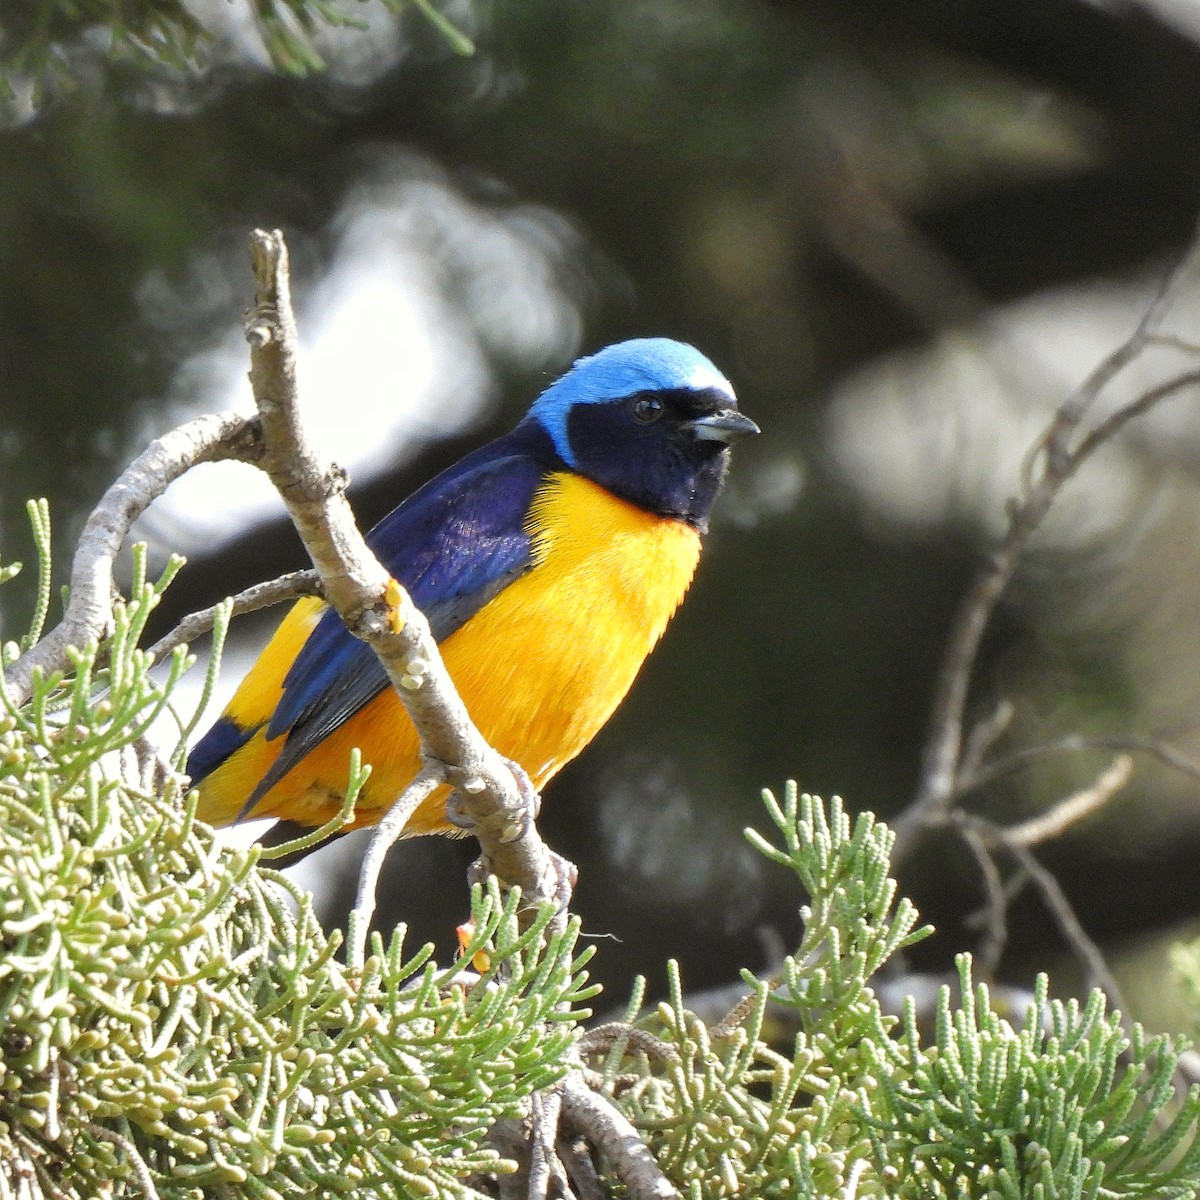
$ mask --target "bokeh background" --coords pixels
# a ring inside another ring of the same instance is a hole
[[[51,498],[63,578],[71,539],[108,481],[151,436],[198,412],[249,403],[240,319],[250,295],[245,236],[257,224],[287,231],[303,336],[305,403],[325,446],[352,473],[355,508],[368,525],[441,467],[515,421],[538,390],[576,356],[623,336],[663,334],[694,341],[730,376],[764,436],[741,447],[690,598],[610,727],[547,791],[544,833],[582,869],[577,901],[614,1003],[640,970],[661,990],[665,957],[679,957],[694,988],[763,966],[796,929],[799,896],[741,840],[743,826],[765,824],[757,793],[786,779],[888,816],[911,799],[947,624],[1016,487],[1021,463],[1056,402],[1131,331],[1165,271],[1189,243],[1200,206],[1200,5],[1194,0],[808,0],[454,0],[442,9],[477,45],[465,58],[421,15],[361,6],[370,28],[321,34],[326,73],[294,79],[273,69],[242,0],[194,0],[190,8],[214,36],[205,65],[179,72],[108,60],[99,34],[68,45],[73,81],[37,101],[18,75],[0,127],[0,558],[30,558],[24,498]],[[1137,425],[1069,486],[997,614],[974,681],[973,714],[1008,698],[1017,713],[1000,749],[1040,745],[1074,735],[1137,734],[1200,757],[1200,396],[1186,392]],[[1163,1024],[1164,944],[1200,916],[1200,783],[1141,755],[1133,783],[1106,812],[1043,851],[1089,930],[1115,958],[1142,1014]],[[190,557],[158,624],[303,563],[298,543],[253,471],[233,466],[196,470],[150,512],[138,535]],[[468,845],[424,839],[395,852],[384,916],[446,946],[462,913]],[[948,834],[905,860],[900,882],[940,930],[915,961],[939,969],[980,936],[968,919],[982,899],[975,864]],[[1081,750],[1045,755],[970,799],[1001,821],[1038,810],[1094,777],[1109,756]],[[1020,982],[1063,957],[1053,923],[1032,895],[1017,899],[1001,975]],[[307,867],[337,921],[358,847],[349,838]],[[242,620],[226,660],[226,695],[275,617]],[[1136,364],[1121,397],[1190,359],[1177,348]],[[0,597],[4,636],[23,628],[30,588],[19,580]],[[1200,294],[1185,293],[1171,327],[1193,339]],[[0,51],[20,31],[0,12]]]

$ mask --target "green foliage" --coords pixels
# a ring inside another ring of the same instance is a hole
[[[1022,1028],[1016,1029],[990,1009],[986,987],[973,987],[968,958],[959,959],[961,1002],[954,1007],[948,987],[940,993],[934,1042],[925,1045],[911,1003],[902,1023],[882,1013],[868,982],[894,952],[924,936],[911,903],[895,900],[895,884],[887,875],[892,834],[864,813],[852,823],[837,799],[827,806],[789,785],[782,806],[767,793],[767,807],[782,836],[782,849],[749,835],[768,856],[793,870],[810,896],[803,942],[774,981],[754,980],[750,1000],[712,1030],[685,1007],[677,968],[669,971],[671,998],[653,1017],[659,1048],[632,1037],[602,1064],[606,1089],[641,1130],[672,1180],[690,1200],[730,1197],[977,1197],[997,1200],[1200,1195],[1200,1088],[1180,1099],[1171,1084],[1182,1044],[1124,1029],[1097,992],[1085,1004],[1049,1002],[1043,978]],[[787,1011],[799,1027],[787,1055],[764,1043],[764,1021],[771,1005]]]
[[[194,721],[176,713],[170,696],[191,659],[179,648],[158,681],[137,641],[178,561],[153,584],[137,550],[129,601],[118,604],[112,637],[74,652],[71,674],[38,678],[28,705],[0,707],[0,1193],[33,1196],[283,1197],[295,1194],[476,1199],[495,1195],[496,1177],[515,1168],[488,1141],[497,1120],[527,1116],[532,1093],[554,1084],[577,1059],[588,987],[575,923],[551,936],[549,910],[518,921],[519,896],[476,888],[471,898],[475,935],[454,964],[438,968],[428,947],[406,955],[403,929],[374,939],[363,971],[351,973],[335,959],[342,937],[323,933],[306,894],[258,863],[259,851],[221,848],[198,822],[178,768]],[[1200,1088],[1181,1096],[1173,1084],[1183,1042],[1126,1029],[1095,992],[1084,1003],[1052,1001],[1041,978],[1022,1023],[1009,1024],[960,958],[958,1000],[942,988],[929,1039],[910,1000],[902,1019],[882,1012],[870,982],[895,954],[929,933],[888,874],[893,835],[867,813],[855,817],[789,786],[781,803],[765,795],[778,840],[749,835],[761,852],[793,872],[808,894],[802,943],[771,981],[745,974],[748,998],[712,1028],[689,1010],[677,967],[668,968],[669,996],[640,1030],[624,1029],[596,1067],[599,1080],[687,1200],[751,1197],[1038,1200],[1200,1197]],[[30,509],[42,565],[33,621],[40,628],[50,608],[48,514]],[[143,740],[151,723],[172,716],[180,742],[165,762]],[[794,1031],[786,1050],[770,1045],[768,1020],[784,1014]],[[602,1154],[598,1169],[611,1197],[629,1193]],[[1200,989],[1200,956],[1181,950],[1179,968]],[[36,635],[0,647],[0,673]],[[211,689],[225,623],[219,621],[205,691]],[[469,971],[486,945],[486,971]]]
[[[79,54],[84,45],[95,51],[97,34],[106,57],[143,66],[163,66],[184,74],[202,63],[211,35],[184,0],[11,0],[0,14],[0,99],[14,75],[31,78],[39,98],[48,86],[70,88],[77,72]],[[366,22],[354,12],[373,0],[247,0],[258,30],[275,69],[301,77],[322,70],[325,66],[315,43],[324,28],[363,28]],[[412,4],[435,26],[457,53],[471,53],[473,44],[426,0],[379,0],[395,13]]]
[[[172,656],[165,681],[154,680],[137,640],[164,583],[146,583],[140,554],[129,603],[119,604],[112,638],[77,652],[72,677],[40,678],[29,705],[0,712],[0,1186],[27,1173],[43,1195],[74,1197],[157,1194],[162,1199],[296,1194],[477,1198],[473,1177],[511,1170],[485,1140],[496,1119],[519,1116],[529,1095],[562,1076],[590,988],[575,946],[577,925],[547,938],[548,910],[522,928],[515,894],[502,901],[494,887],[472,894],[475,936],[458,961],[443,969],[431,962],[428,947],[406,955],[402,928],[374,945],[361,975],[350,974],[335,958],[341,936],[322,933],[307,895],[256,863],[258,850],[221,849],[195,817],[180,776],[139,743],[189,662],[183,647]],[[480,978],[468,972],[475,952],[490,943],[490,966]]]
[[[182,0],[46,0],[17,0],[0,14],[0,88],[8,87],[8,77],[19,75],[31,78],[40,94],[49,85],[71,87],[73,79],[73,58],[90,32],[101,31],[107,43],[107,55],[113,59],[166,65],[183,72],[195,63],[205,32]]]
[[[1138,1025],[1127,1034],[1116,1014],[1107,1014],[1104,995],[1095,990],[1085,1003],[1047,1001],[1048,980],[1040,976],[1022,1029],[1016,1030],[991,1009],[985,985],[972,986],[969,959],[959,959],[961,1005],[953,1010],[948,989],[942,989],[937,1010],[935,1046],[923,1050],[912,1004],[905,1015],[903,1042],[908,1052],[896,1054],[897,1071],[883,1069],[891,1126],[881,1152],[896,1165],[904,1182],[897,1195],[934,1198],[972,1195],[1049,1200],[1059,1197],[1118,1196],[1193,1197],[1200,1187],[1199,1088],[1172,1117],[1173,1076],[1183,1045],[1165,1037],[1147,1038]]]
[[[1184,999],[1189,1002],[1188,1009],[1192,1015],[1192,1021],[1187,1031],[1195,1039],[1200,1039],[1200,937],[1192,941],[1178,944],[1172,950],[1171,960],[1175,975],[1181,985]]]

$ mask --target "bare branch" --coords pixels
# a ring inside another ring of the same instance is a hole
[[[1100,949],[1087,933],[1057,879],[1036,857],[1026,845],[1009,840],[1007,831],[981,818],[966,814],[957,814],[957,824],[973,829],[991,845],[1007,852],[1016,860],[1037,888],[1072,952],[1085,968],[1088,976],[1088,985],[1101,988],[1120,1011],[1125,1025],[1129,1024],[1129,1011],[1119,987]]]
[[[892,823],[897,836],[893,861],[900,861],[920,831],[938,824],[958,793],[963,752],[964,718],[971,678],[984,632],[999,599],[1011,580],[1020,557],[1063,486],[1095,451],[1134,418],[1182,388],[1200,382],[1200,370],[1184,371],[1117,409],[1092,430],[1079,436],[1080,427],[1109,383],[1148,347],[1163,337],[1161,328],[1166,312],[1200,265],[1200,241],[1197,237],[1181,263],[1160,288],[1131,337],[1105,358],[1058,408],[1025,465],[1021,493],[1010,505],[1008,530],[977,573],[961,603],[950,632],[939,674],[919,785],[913,803]]]
[[[968,923],[974,924],[976,920],[984,926],[986,933],[976,955],[980,969],[986,978],[994,978],[1007,943],[1007,910],[1009,902],[998,867],[986,841],[976,830],[966,825],[960,828],[965,843],[975,860],[984,884],[985,892],[984,904],[975,919],[968,918]]]
[[[527,1200],[549,1200],[551,1185],[556,1185],[556,1194],[563,1196],[571,1195],[566,1173],[556,1150],[562,1106],[561,1092],[555,1088],[546,1088],[531,1096],[531,1126],[529,1155],[530,1159]]]
[[[662,1172],[635,1127],[608,1099],[589,1088],[579,1073],[571,1072],[560,1085],[564,1117],[604,1154],[628,1190],[631,1200],[679,1200],[679,1194]]]
[[[1121,372],[1150,346],[1163,343],[1169,336],[1162,333],[1161,326],[1171,305],[1200,268],[1200,231],[1197,232],[1183,258],[1166,277],[1155,294],[1131,336],[1101,361],[1059,408],[1040,445],[1049,457],[1070,458],[1069,440],[1100,394]]]
[[[979,953],[981,963],[989,973],[996,969],[1007,937],[1006,913],[1016,890],[1005,886],[995,863],[994,851],[1006,852],[1017,862],[1022,880],[1033,881],[1072,951],[1088,972],[1090,985],[1103,988],[1128,1024],[1129,1014],[1119,988],[1098,946],[1085,931],[1057,879],[1031,852],[1030,847],[1058,837],[1109,802],[1129,780],[1133,766],[1130,756],[1119,754],[1091,786],[1069,796],[1044,813],[1009,829],[957,810],[947,815],[949,822],[958,829],[980,870],[986,889],[986,901],[981,913],[988,932]]]
[[[1014,705],[1008,699],[1001,699],[988,717],[976,723],[967,739],[958,771],[959,780],[972,775],[978,770],[986,755],[999,738],[1006,732],[1011,724],[1016,712]]]
[[[661,1063],[679,1061],[676,1049],[647,1031],[622,1021],[614,1021],[590,1028],[583,1033],[578,1044],[578,1051],[585,1056],[597,1056],[611,1051],[618,1044],[643,1054],[650,1060]]]
[[[508,886],[519,886],[530,903],[561,898],[568,885],[525,810],[510,769],[477,731],[443,664],[426,619],[368,549],[344,494],[346,479],[342,471],[321,459],[309,442],[300,419],[296,373],[296,333],[290,298],[287,253],[281,232],[255,231],[251,236],[251,254],[256,282],[256,301],[245,330],[251,349],[251,379],[267,452],[262,464],[280,493],[320,577],[325,595],[352,632],[373,647],[418,731],[425,768],[440,771],[457,790],[482,847],[484,864]],[[357,913],[365,939],[365,908]]]
[[[406,824],[423,801],[445,782],[446,773],[442,764],[429,762],[424,766],[376,826],[361,864],[355,905],[350,914],[347,930],[347,963],[357,965],[363,964],[367,938],[376,903],[378,881],[387,853],[400,837]]]
[[[110,633],[113,619],[113,565],[131,525],[172,482],[196,464],[233,458],[253,463],[261,454],[257,421],[232,413],[202,415],[153,441],[107,490],[87,521],[76,548],[70,580],[70,602],[61,623],[8,669],[4,683],[11,700],[18,705],[29,698],[35,669],[47,673],[70,668],[67,647],[81,647]]]
[[[1119,986],[1098,946],[1083,927],[1055,875],[1041,864],[1039,860],[1024,846],[1012,845],[1010,849],[1038,889],[1072,951],[1084,965],[1089,975],[1089,986],[1099,987],[1106,992],[1112,1004],[1119,1009],[1126,1023],[1130,1021],[1129,1010]]]
[[[1082,789],[1057,803],[1048,811],[1006,830],[1006,840],[1009,845],[1030,847],[1062,835],[1067,830],[1104,806],[1123,788],[1132,775],[1133,763],[1129,755],[1118,755],[1090,787]]]
[[[1078,462],[1084,460],[1101,445],[1113,437],[1132,420],[1148,411],[1153,406],[1187,388],[1200,384],[1200,370],[1192,370],[1180,374],[1143,392],[1139,397],[1113,412],[1080,440],[1074,453]]]
[[[315,570],[307,569],[289,573],[278,578],[251,586],[232,597],[231,616],[241,615],[303,596],[321,596],[320,582]],[[190,614],[181,620],[178,625],[149,648],[149,653],[159,662],[179,645],[189,643],[211,630],[218,612],[224,605],[218,604]]]

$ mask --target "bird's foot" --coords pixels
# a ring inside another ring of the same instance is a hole
[[[574,890],[578,880],[578,869],[575,863],[547,848],[555,878],[549,896],[561,913],[569,910]],[[469,887],[477,884],[484,885],[492,872],[488,863],[481,857],[470,864],[467,870],[467,879]]]
[[[502,760],[511,772],[520,802],[520,811],[516,813],[510,828],[506,830],[502,840],[506,842],[515,841],[527,832],[540,813],[541,798],[524,768],[513,759],[503,758]],[[469,799],[462,791],[455,789],[446,801],[446,819],[450,824],[466,833],[474,833],[476,822],[471,815]]]
[[[447,799],[445,807],[445,816],[448,823],[458,830],[469,833],[475,829],[475,822],[467,809],[464,795],[459,790],[454,790]]]

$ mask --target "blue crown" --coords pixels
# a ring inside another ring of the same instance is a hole
[[[573,468],[576,464],[567,435],[567,421],[570,410],[577,404],[612,402],[639,392],[687,389],[700,391],[714,389],[727,396],[730,406],[737,406],[731,385],[707,357],[688,344],[666,338],[644,338],[629,340],[609,346],[594,354],[577,360],[570,370],[542,393],[529,410],[529,416],[538,420],[550,435],[561,458]]]

